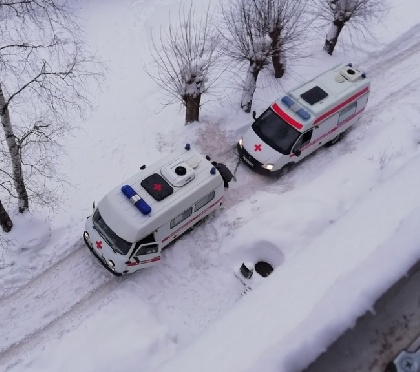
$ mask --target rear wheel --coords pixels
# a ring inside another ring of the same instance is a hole
[[[325,146],[328,147],[335,145],[338,141],[339,142],[342,137],[342,133],[339,134],[331,140],[326,143]]]

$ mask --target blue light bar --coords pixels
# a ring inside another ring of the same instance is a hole
[[[191,148],[190,144],[188,142],[185,146],[185,150],[189,151]]]
[[[308,112],[302,108],[296,111],[296,112],[303,120],[307,120],[311,117],[310,116],[309,112]]]
[[[286,106],[290,107],[295,103],[289,96],[285,96],[281,99],[281,103],[282,101]]]
[[[148,215],[151,211],[151,207],[141,198],[140,197],[132,187],[128,185],[125,185],[121,187],[121,189],[122,193],[132,202],[143,215]]]

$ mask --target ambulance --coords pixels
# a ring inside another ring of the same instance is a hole
[[[299,162],[323,145],[329,146],[335,144],[346,130],[358,121],[368,101],[370,82],[365,73],[351,64],[341,64],[325,72],[291,91],[286,95],[274,102],[260,117],[256,118],[254,113],[254,122],[237,144],[240,159],[251,168],[262,173],[279,174],[292,165]]]
[[[216,168],[210,163],[209,158],[202,155],[187,144],[183,150],[162,159],[149,167],[145,167],[134,176],[120,184],[102,198],[92,214],[87,219],[83,236],[87,246],[105,268],[116,276],[134,272],[139,269],[156,265],[161,259],[162,249],[222,205],[224,193],[224,180]]]

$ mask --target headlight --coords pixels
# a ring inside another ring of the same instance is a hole
[[[115,266],[114,262],[111,260],[110,261],[109,259],[108,264],[111,268],[114,268]]]
[[[271,164],[264,164],[266,165],[262,165],[262,167],[268,170],[272,170],[273,169],[273,165]]]
[[[85,239],[89,239],[89,233],[86,231],[84,231],[84,235]]]
[[[240,147],[243,147],[243,139],[241,139],[243,138],[239,139],[238,143]]]

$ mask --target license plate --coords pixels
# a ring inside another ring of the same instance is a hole
[[[248,165],[253,166],[255,165],[249,160],[245,157],[243,157],[243,159]]]

